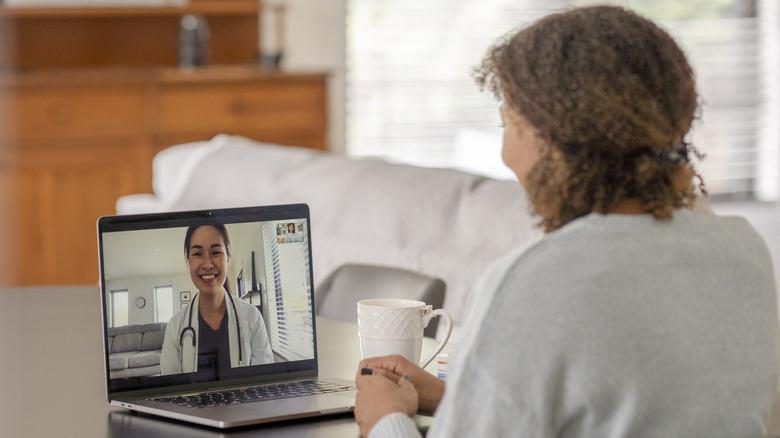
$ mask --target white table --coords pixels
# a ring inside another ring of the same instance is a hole
[[[0,289],[0,432],[0,437],[169,437],[275,436],[339,437],[359,436],[359,431],[351,414],[278,425],[257,426],[228,433],[131,413],[110,406],[106,399],[103,375],[102,328],[99,289],[95,286],[65,286]],[[320,374],[349,379],[354,379],[360,357],[356,324],[318,318],[317,325]],[[423,355],[438,343],[431,339],[425,339]],[[431,422],[429,417],[419,417],[418,421],[422,427]]]

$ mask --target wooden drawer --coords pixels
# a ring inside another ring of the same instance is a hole
[[[326,101],[324,81],[313,81],[280,85],[277,80],[267,83],[232,83],[191,86],[185,84],[166,87],[160,93],[157,107],[156,122],[158,133],[164,136],[172,134],[196,134],[202,138],[208,138],[218,133],[236,133],[254,130],[290,131],[298,129],[324,132],[325,128]]]
[[[126,135],[139,136],[146,130],[145,115],[145,99],[142,88],[135,89],[121,88],[98,88],[52,89],[23,89],[11,94],[0,95],[0,107],[14,115],[14,123],[0,130],[0,135],[3,139],[30,140],[72,138],[97,138],[107,136],[113,137]]]

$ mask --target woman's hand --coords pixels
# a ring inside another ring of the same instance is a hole
[[[444,393],[445,385],[445,381],[438,378],[427,372],[414,363],[399,355],[394,355],[390,356],[370,358],[361,361],[358,368],[358,374],[356,381],[361,377],[361,370],[366,369],[371,369],[374,375],[379,375],[397,383],[405,376],[410,376],[418,395],[419,410],[430,414],[434,413]]]
[[[365,438],[377,422],[386,415],[398,412],[403,413],[411,417],[418,411],[418,394],[409,378],[393,379],[392,380],[380,375],[361,374],[356,379],[356,385],[358,389],[354,414],[356,421],[360,428],[361,433]]]

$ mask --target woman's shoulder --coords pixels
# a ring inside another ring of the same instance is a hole
[[[660,254],[689,254],[693,247],[699,252],[730,254],[741,257],[753,263],[766,264],[770,259],[767,246],[756,230],[743,218],[705,214],[684,209],[677,212],[671,221],[656,220],[650,215],[637,216],[592,214],[577,220],[556,231],[550,233],[523,250],[514,253],[503,261],[503,269],[497,272],[501,277],[499,290],[504,289],[525,292],[513,293],[515,297],[552,284],[574,286],[585,278],[597,278],[611,266],[621,266],[625,263],[641,263]]]
[[[593,213],[578,219],[547,235],[541,241],[545,244],[541,247],[561,245],[568,246],[579,241],[586,244],[591,241],[630,235],[632,239],[639,238],[655,238],[652,236],[661,234],[669,236],[681,235],[686,236],[696,236],[707,239],[717,235],[719,239],[728,238],[739,240],[747,239],[761,241],[761,237],[745,218],[737,216],[723,216],[712,213],[705,213],[684,208],[679,208],[670,219],[657,219],[648,214],[639,215],[607,214]]]
[[[682,233],[696,236],[714,242],[723,247],[730,247],[736,249],[749,249],[768,252],[768,248],[763,238],[755,228],[744,217],[736,216],[725,216],[714,214],[706,214],[688,210],[678,212],[675,216],[675,220],[681,223]]]

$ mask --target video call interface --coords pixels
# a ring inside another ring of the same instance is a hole
[[[185,247],[187,224],[162,228],[102,232],[102,274],[110,386],[119,390],[200,382],[262,374],[271,374],[312,368],[315,356],[308,226],[306,219],[285,219],[272,221],[224,223],[230,243],[230,256],[227,263],[225,288],[234,300],[241,300],[254,306],[262,316],[261,330],[265,330],[270,350],[265,349],[262,358],[249,366],[246,357],[241,365],[214,362],[208,366],[206,352],[198,351],[198,359],[186,357],[184,344],[194,342],[189,322],[198,315],[195,303],[198,290],[189,269]],[[164,355],[163,346],[166,331],[171,320],[180,322],[173,329],[186,334],[175,333],[181,357],[171,355],[171,347]],[[182,368],[193,367],[192,362],[198,360],[194,371],[180,370],[171,375],[160,362],[171,361],[171,357],[180,362]],[[251,336],[250,328],[239,326],[240,337]],[[202,332],[198,341],[199,347],[207,333]],[[226,311],[225,316],[232,318],[234,313]],[[250,343],[263,337],[253,336]]]

